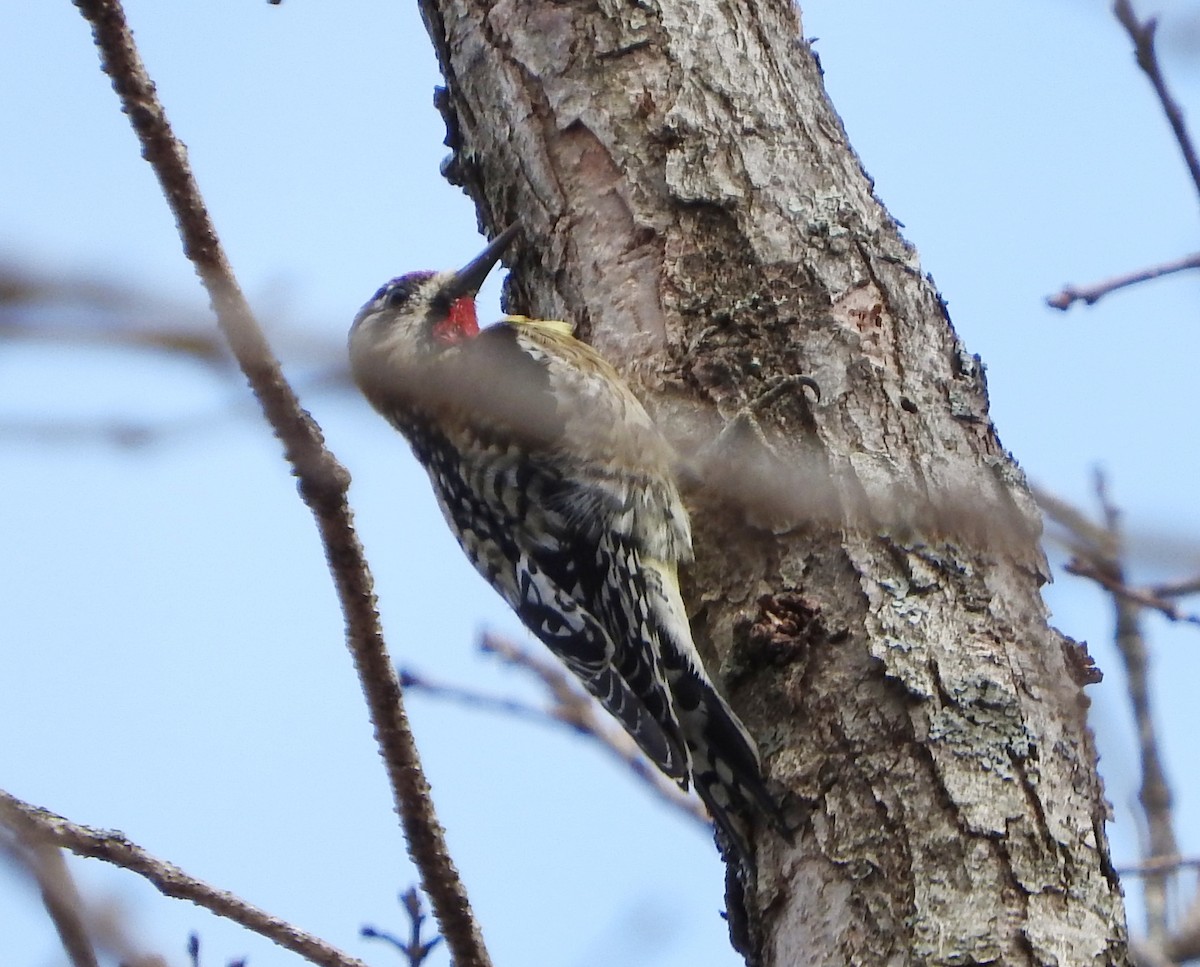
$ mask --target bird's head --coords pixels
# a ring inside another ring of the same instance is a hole
[[[473,337],[479,332],[474,298],[489,273],[518,233],[519,225],[513,224],[500,233],[479,255],[457,271],[409,273],[387,282],[358,313],[351,328],[349,339],[351,363],[356,380],[365,387],[379,379],[388,379],[397,367],[418,366],[424,359]]]

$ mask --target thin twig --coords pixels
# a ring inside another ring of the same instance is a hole
[[[1197,191],[1200,195],[1200,160],[1187,130],[1182,111],[1168,90],[1157,57],[1155,45],[1155,35],[1158,23],[1155,17],[1140,22],[1129,0],[1117,0],[1114,4],[1114,14],[1134,43],[1135,55],[1138,66],[1148,76],[1171,127]]]
[[[471,709],[497,713],[529,721],[554,724],[558,719],[547,711],[517,700],[455,685],[439,682],[406,668],[401,668],[399,674],[402,687],[406,692],[418,692],[431,697],[451,701]]]
[[[1133,42],[1136,62],[1151,83],[1179,147],[1196,190],[1200,196],[1200,161],[1185,122],[1182,110],[1169,91],[1157,57],[1155,38],[1158,22],[1154,16],[1143,21],[1138,19],[1130,0],[1116,0],[1112,11]],[[1200,252],[1180,259],[1112,278],[1095,284],[1080,287],[1069,285],[1046,300],[1049,306],[1064,311],[1079,300],[1090,305],[1113,291],[1169,274],[1200,267]]]
[[[1090,306],[1112,292],[1123,288],[1171,274],[1200,267],[1200,252],[1185,257],[1081,287],[1067,285],[1057,294],[1047,297],[1046,302],[1050,307],[1065,311],[1079,300]]]
[[[460,878],[450,858],[403,705],[401,691],[382,636],[370,574],[346,498],[350,476],[326,448],[320,428],[303,409],[284,377],[235,279],[189,167],[184,146],[174,136],[152,82],[143,65],[118,0],[74,0],[91,24],[103,67],[108,74],[171,207],[187,254],[210,296],[220,326],[298,477],[301,495],[315,516],[346,622],[347,639],[365,695],[411,855],[457,967],[489,967],[490,961]]]
[[[173,865],[157,859],[119,833],[80,826],[60,816],[22,801],[0,790],[0,822],[16,831],[22,838],[45,845],[66,848],[77,855],[103,860],[143,876],[166,896],[188,900],[218,915],[231,920],[322,967],[367,967],[362,961],[343,953],[325,942],[249,904],[232,894],[195,879]]]
[[[608,752],[629,769],[659,797],[691,818],[708,826],[712,822],[703,804],[696,796],[687,793],[648,762],[642,752],[624,730],[614,726],[609,717],[592,698],[580,689],[560,665],[538,659],[515,644],[493,634],[483,634],[479,648],[488,653],[495,654],[507,663],[531,672],[540,680],[550,693],[552,704],[545,714],[578,732],[594,739]]]
[[[1175,856],[1150,857],[1139,863],[1117,867],[1116,872],[1121,876],[1140,876],[1176,871],[1181,869],[1200,868],[1200,857]]]
[[[1074,575],[1089,578],[1113,594],[1138,607],[1156,611],[1173,621],[1189,623],[1200,625],[1200,615],[1183,613],[1174,603],[1155,594],[1153,589],[1131,587],[1122,583],[1091,560],[1077,558],[1064,565],[1064,570]]]
[[[99,444],[124,449],[136,449],[183,440],[192,441],[207,433],[219,432],[225,424],[255,418],[255,409],[239,386],[238,393],[214,406],[169,419],[160,418],[135,420],[74,420],[52,417],[0,419],[0,439],[17,439],[27,443],[59,447],[76,444]],[[311,397],[321,393],[341,394],[351,388],[349,372],[331,366],[325,371],[292,378],[292,387]]]

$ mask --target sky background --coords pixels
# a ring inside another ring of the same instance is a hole
[[[403,929],[395,895],[413,882],[313,524],[273,440],[237,377],[197,360],[43,336],[85,324],[79,311],[61,307],[5,320],[0,363],[0,788],[88,825],[119,828],[152,852],[380,966],[399,958],[356,935],[361,924]],[[1105,4],[1081,1],[815,0],[803,6],[833,101],[877,188],[938,284],[966,346],[985,360],[998,432],[1034,482],[1089,506],[1092,468],[1103,466],[1135,538],[1134,581],[1200,572],[1197,277],[1175,276],[1060,315],[1042,301],[1066,282],[1085,283],[1187,254],[1197,248],[1197,198],[1159,108]],[[354,474],[352,497],[395,659],[436,679],[538,700],[535,687],[475,651],[480,629],[523,633],[458,551],[406,446],[356,395],[327,385],[355,310],[387,279],[408,269],[458,266],[481,247],[472,205],[438,175],[444,129],[431,101],[437,67],[413,3],[128,0],[127,15],[242,283],[335,452]],[[735,967],[720,917],[723,875],[707,834],[681,821],[596,749],[551,727],[513,721],[415,695],[408,704],[439,810],[496,964]],[[171,217],[97,60],[86,24],[67,0],[9,4],[0,51],[0,259],[51,279],[102,279],[155,296],[133,314],[146,325],[205,325],[206,300],[181,252]],[[1090,692],[1104,775],[1118,820],[1110,828],[1117,865],[1137,859],[1136,758],[1105,597],[1062,571],[1046,593],[1057,627],[1089,644],[1107,678]],[[72,862],[87,897],[119,907],[138,945],[182,965],[188,931],[200,931],[207,967],[244,955],[253,967],[299,965],[299,959],[188,904],[162,898],[136,876],[93,862]],[[1147,616],[1167,768],[1175,783],[1182,851],[1200,852],[1200,773],[1195,764],[1200,631]],[[19,875],[0,867],[0,963],[46,967],[65,961],[39,903]],[[1163,2],[1162,56],[1179,101],[1200,117],[1200,23],[1183,3]],[[119,445],[103,433],[50,434],[32,429],[123,425],[155,430],[144,446]],[[481,318],[497,314],[495,279],[481,300]]]

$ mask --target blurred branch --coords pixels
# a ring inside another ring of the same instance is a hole
[[[48,277],[0,257],[0,337],[28,342],[157,352],[163,355],[201,363],[210,370],[224,376],[236,373],[226,340],[211,328],[211,314],[194,305],[181,303],[151,289],[134,287],[108,279],[60,272]],[[340,389],[352,386],[343,340],[324,327],[315,328],[277,324],[272,335],[283,356],[296,363],[321,368],[321,382]]]
[[[1063,543],[1075,554],[1090,556],[1107,556],[1111,551],[1111,537],[1103,527],[1095,524],[1082,512],[1066,501],[1035,485],[1030,485],[1035,500],[1045,515],[1064,529]]]
[[[1200,625],[1200,615],[1184,614],[1174,603],[1155,593],[1153,589],[1131,587],[1121,583],[1110,573],[1097,566],[1093,560],[1077,559],[1067,563],[1064,568],[1068,573],[1091,579],[1116,596],[1135,606],[1156,611],[1173,621],[1179,621]]]
[[[183,144],[175,138],[153,83],[140,58],[119,0],[75,0],[76,6],[90,23],[103,70],[108,74],[175,217],[185,251],[210,296],[219,325],[298,478],[300,493],[315,517],[346,622],[347,640],[367,702],[411,854],[457,967],[491,967],[461,879],[450,858],[404,708],[401,691],[382,636],[370,574],[347,501],[349,474],[326,448],[320,428],[298,402],[237,283],[191,171]]]
[[[26,830],[5,826],[12,834],[11,844],[0,840],[0,849],[7,853],[31,875],[37,884],[45,910],[53,923],[72,967],[98,967],[99,961],[88,929],[82,901],[73,878],[58,848],[28,835]],[[0,811],[0,823],[5,815]]]
[[[1148,865],[1162,858],[1179,855],[1173,826],[1172,796],[1161,758],[1153,717],[1149,675],[1149,656],[1138,618],[1147,601],[1128,588],[1122,561],[1123,553],[1119,511],[1111,501],[1103,474],[1096,472],[1095,491],[1102,515],[1101,524],[1093,523],[1082,512],[1063,501],[1035,489],[1035,497],[1047,515],[1067,530],[1077,557],[1067,569],[1092,579],[1111,594],[1116,617],[1115,642],[1123,661],[1136,728],[1142,777],[1139,799],[1144,815],[1146,834],[1143,855],[1148,868],[1143,872],[1148,944],[1155,951],[1166,951],[1168,936],[1167,894],[1175,868],[1151,869]]]
[[[1149,589],[1155,596],[1163,598],[1187,596],[1200,593],[1200,576],[1176,582],[1153,586]]]
[[[1181,271],[1200,268],[1200,253],[1195,253],[1186,257],[1082,287],[1067,285],[1058,293],[1045,299],[1050,307],[1065,311],[1077,301],[1082,301],[1088,305],[1092,305],[1104,296],[1119,289]]]
[[[0,436],[31,443],[53,446],[77,443],[109,445],[121,449],[132,450],[179,440],[190,442],[208,432],[219,430],[222,424],[254,417],[255,409],[240,395],[220,405],[176,418],[129,419],[114,417],[110,419],[64,419],[60,417],[0,417]],[[294,378],[291,385],[311,396],[326,390],[339,392],[350,387],[349,372],[332,371],[303,378]]]
[[[1187,857],[1177,855],[1173,856],[1151,857],[1138,864],[1117,867],[1116,872],[1122,876],[1142,876],[1146,875],[1191,868],[1200,868],[1200,857]]]
[[[1126,30],[1134,44],[1135,55],[1138,66],[1147,76],[1153,87],[1174,134],[1198,194],[1200,194],[1200,161],[1185,124],[1182,111],[1170,93],[1158,62],[1155,44],[1155,38],[1158,22],[1154,17],[1139,22],[1130,0],[1116,0],[1113,8],[1116,18]]]
[[[188,875],[174,865],[158,860],[118,832],[98,830],[77,825],[62,817],[24,802],[0,790],[0,821],[22,839],[46,848],[63,847],[80,856],[100,859],[141,875],[166,896],[188,900],[218,915],[231,920],[322,967],[367,967],[364,963],[343,953],[325,942],[249,904],[232,894],[215,888]]]
[[[1175,933],[1166,945],[1166,954],[1173,961],[1179,963],[1200,959],[1200,892],[1198,892],[1180,923]]]
[[[194,307],[177,305],[153,291],[133,289],[108,280],[83,277],[45,278],[0,259],[0,336],[13,342],[42,343],[60,347],[113,349],[199,363],[224,386],[241,373],[232,364],[225,339],[212,330],[210,315],[201,316]],[[134,450],[173,438],[191,437],[217,427],[224,421],[243,420],[254,411],[238,381],[237,396],[214,407],[172,419],[147,406],[148,418],[92,418],[86,413],[77,418],[16,416],[0,418],[0,436],[51,446],[83,442]],[[309,335],[288,327],[277,336],[288,358],[306,367],[304,374],[292,377],[292,386],[305,396],[351,390],[352,382],[340,340]]]
[[[1135,606],[1156,611],[1173,621],[1200,624],[1200,616],[1183,613],[1171,599],[1200,591],[1200,578],[1193,578],[1183,582],[1140,588],[1124,584],[1123,567],[1112,567],[1114,534],[1105,527],[1092,522],[1083,513],[1066,502],[1034,485],[1030,485],[1035,498],[1047,518],[1061,526],[1064,532],[1059,538],[1074,556],[1063,568],[1069,573],[1092,580],[1112,594]],[[1124,537],[1122,533],[1120,553],[1124,556]]]
[[[9,338],[155,349],[191,358],[207,365],[227,366],[230,358],[224,342],[195,310],[172,304],[159,296],[100,280],[67,276],[43,277],[10,263],[0,262],[0,333]],[[22,322],[22,314],[38,310],[53,312],[53,321],[35,325]],[[105,325],[78,326],[62,320],[73,312],[82,313],[91,320],[104,319]]]
[[[1132,967],[1178,967],[1178,965],[1170,960],[1164,952],[1154,947],[1143,939],[1135,937],[1130,937],[1128,943],[1129,959]]]
[[[541,716],[561,723],[595,740],[662,799],[691,818],[708,826],[711,821],[703,805],[697,797],[684,791],[649,763],[625,730],[615,726],[612,720],[589,695],[579,688],[561,665],[536,658],[513,643],[497,635],[485,633],[480,639],[480,648],[486,653],[494,654],[508,664],[534,674],[546,688],[551,699],[551,705]]]

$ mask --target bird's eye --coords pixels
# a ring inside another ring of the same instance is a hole
[[[377,291],[372,303],[376,311],[382,309],[398,312],[407,309],[424,284],[435,275],[431,272],[414,272],[391,280]]]
[[[409,286],[403,284],[399,284],[391,287],[386,293],[384,297],[384,306],[391,309],[400,309],[411,297],[412,291]]]

